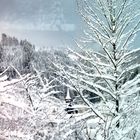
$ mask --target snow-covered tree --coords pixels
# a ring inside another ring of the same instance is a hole
[[[10,69],[10,65],[7,69],[0,74],[0,139],[9,140],[41,140],[50,139],[54,140],[56,139],[60,140],[63,139],[64,135],[69,128],[69,124],[64,130],[62,126],[68,123],[69,121],[69,114],[67,117],[67,114],[65,110],[65,105],[64,101],[62,101],[53,95],[58,94],[62,91],[58,91],[54,90],[55,85],[53,83],[54,79],[50,80],[49,80],[45,77],[43,77],[41,72],[40,72],[34,68],[34,74],[22,75],[18,72],[18,71],[14,66],[13,68],[16,72],[18,76],[16,79],[6,80],[8,79],[7,74],[8,69]]]
[[[140,102],[139,97],[140,89],[139,66],[140,68],[139,59],[140,49],[133,49],[133,42],[138,31],[140,26],[140,21],[139,6],[137,1],[131,0],[77,0],[79,12],[85,22],[87,28],[84,32],[86,36],[79,44],[77,41],[77,46],[81,49],[77,52],[70,50],[71,54],[69,55],[72,59],[75,64],[74,66],[66,65],[56,65],[57,68],[60,69],[60,75],[68,79],[70,85],[74,88],[81,98],[83,100],[84,104],[88,106],[92,113],[92,115],[87,117],[87,127],[85,126],[82,132],[85,133],[85,137],[89,139],[102,140],[120,140],[118,139],[128,140],[132,139],[134,140],[138,140],[140,135],[139,128],[140,128],[139,115],[138,115],[140,111],[139,106]],[[86,50],[83,46],[88,45],[88,42],[96,42],[102,53],[92,51],[95,49],[90,49]],[[100,98],[99,103],[93,103],[89,98],[89,94],[93,95]],[[84,92],[86,90],[89,92]]]
[[[31,106],[30,108],[30,104],[31,104],[26,91],[25,86],[25,81],[28,80],[29,76],[30,75],[22,76],[21,76],[17,70],[13,67],[17,73],[18,77],[9,81],[6,73],[10,67],[10,65],[4,72],[0,74],[0,139],[8,140],[15,139],[29,139],[30,137],[30,132],[32,129],[29,123],[29,119],[31,115],[32,117],[33,112]]]

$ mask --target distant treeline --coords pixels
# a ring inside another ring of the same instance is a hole
[[[21,74],[23,74],[31,72],[31,62],[33,59],[35,50],[35,46],[30,43],[26,40],[20,40],[20,41],[16,38],[15,37],[11,37],[3,33],[1,38],[0,45],[0,73],[4,71],[8,66],[12,66],[16,68]],[[14,76],[14,72],[11,67],[10,74],[13,78]]]

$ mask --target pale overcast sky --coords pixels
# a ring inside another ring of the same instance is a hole
[[[57,14],[62,13],[64,14],[64,18],[66,23],[80,24],[79,23],[79,17],[76,11],[77,10],[75,0],[4,0],[0,0],[0,20],[13,21],[23,21],[23,20],[30,23],[31,22],[36,22],[42,17],[38,17],[42,14],[45,16],[44,21],[42,22],[49,23],[51,18],[52,15],[53,17],[54,4],[57,4],[57,2],[56,1],[58,1],[58,3],[61,3],[61,6],[58,5],[58,7],[62,8],[62,11],[57,13]],[[39,14],[40,12],[40,15]]]
[[[25,38],[39,46],[57,46],[65,44],[71,45],[74,39],[78,37],[81,32],[82,27],[81,24],[81,20],[77,12],[75,11],[77,10],[75,0],[0,0],[0,32],[5,32],[11,35],[17,36],[17,37],[21,38]],[[64,25],[60,25],[61,27],[58,27],[59,25],[56,25],[57,27],[52,26],[54,24],[59,24],[60,21]],[[57,31],[60,30],[60,32],[55,32],[55,33],[52,31]],[[56,5],[56,7],[53,6]]]
[[[5,32],[18,38],[22,39],[26,38],[34,44],[38,46],[47,46],[51,47],[51,46],[55,47],[60,46],[66,44],[70,45],[74,45],[73,40],[80,37],[82,30],[83,26],[82,25],[81,19],[78,14],[77,11],[75,0],[0,0],[0,33]],[[140,37],[138,35],[135,45],[139,46],[139,41]],[[56,23],[56,27],[52,25]],[[59,21],[63,25],[58,25],[60,24]],[[57,12],[57,16],[55,16],[56,14]],[[56,5],[55,7],[53,6]]]

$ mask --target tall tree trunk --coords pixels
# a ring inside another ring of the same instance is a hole
[[[119,97],[118,97],[117,91],[118,91],[118,83],[117,83],[118,76],[117,76],[117,65],[114,66],[115,70],[114,70],[114,76],[115,76],[116,82],[115,82],[115,92],[116,92],[116,107],[115,110],[116,110],[116,115],[119,113]],[[114,55],[114,60],[115,60],[115,62],[117,62],[117,57],[116,57],[116,44],[112,44],[113,45],[113,55]],[[120,125],[119,121],[116,124],[117,129]],[[115,64],[116,64],[116,63]]]

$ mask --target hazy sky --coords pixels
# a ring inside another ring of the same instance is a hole
[[[15,36],[20,39],[25,39],[25,38],[32,42],[34,44],[40,47],[45,46],[53,47],[57,47],[65,45],[74,45],[73,40],[79,38],[81,34],[83,28],[80,16],[78,15],[75,0],[0,0],[0,33],[4,32],[10,35]],[[136,40],[136,41],[135,45],[139,46],[139,43],[140,35],[139,35]],[[56,24],[56,27],[53,26],[53,24]]]
[[[70,43],[74,41],[72,40],[78,37],[80,33],[82,28],[81,24],[81,20],[77,12],[77,10],[75,0],[0,0],[0,32],[5,32],[11,35],[13,35],[18,37],[22,39],[22,38],[26,38],[37,45],[46,46],[57,46],[65,44],[72,44]],[[62,30],[58,33],[59,32],[51,32],[58,30],[50,25],[47,24],[54,24],[55,21],[57,25],[61,19],[60,23],[61,22],[62,22],[64,30]]]
[[[60,12],[57,13],[63,13],[65,21],[69,23],[73,23],[75,24],[79,22],[78,13],[77,15],[76,9],[76,5],[75,0],[6,0],[0,0],[0,20],[15,21],[25,20],[27,22],[33,22],[37,21],[42,17],[38,17],[43,14],[44,17],[45,15],[44,22],[48,23],[51,18],[52,15],[56,8],[55,9],[54,5],[55,3],[57,8],[58,7],[62,8]],[[62,5],[60,6],[59,6],[59,2]],[[57,1],[58,1],[58,5],[57,2]]]

